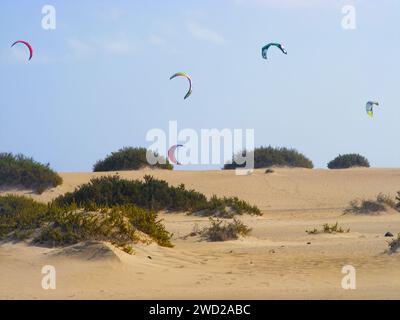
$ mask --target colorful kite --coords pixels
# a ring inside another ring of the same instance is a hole
[[[369,101],[368,103],[367,101],[366,107],[366,111],[368,115],[372,118],[374,114],[374,106],[378,106],[380,105],[379,102],[373,101]]]
[[[169,160],[172,164],[181,165],[177,160],[175,156],[175,152],[179,147],[183,147],[183,145],[173,145],[168,151],[168,158]]]
[[[185,77],[189,82],[189,89],[184,98],[185,99],[186,99],[191,95],[192,91],[192,81],[190,77],[186,73],[180,72],[179,72],[170,77],[170,81],[171,80],[177,77]]]

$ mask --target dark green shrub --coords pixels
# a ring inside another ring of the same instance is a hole
[[[163,210],[177,212],[189,212],[194,213],[198,212],[204,215],[219,215],[223,216],[227,215],[249,213],[249,214],[262,215],[258,208],[236,198],[224,198],[220,199],[214,196],[209,200],[202,194],[193,190],[186,190],[183,184],[177,187],[169,186],[166,181],[156,179],[150,176],[145,176],[144,181],[136,180],[126,180],[122,179],[117,176],[111,177],[102,177],[93,179],[87,184],[82,185],[73,192],[68,193],[55,199],[56,204],[62,206],[69,205],[75,203],[82,207],[110,206],[117,205],[133,204],[140,207],[157,212]]]
[[[22,155],[14,155],[10,153],[0,153],[0,186],[13,187],[18,187],[20,186],[31,189],[39,193],[43,192],[48,188],[55,187],[62,184],[62,179],[57,173],[50,169],[49,164],[45,165],[39,163],[30,158],[28,158]]]
[[[364,157],[358,154],[347,154],[343,155],[340,155],[333,160],[328,163],[328,168],[331,169],[345,169],[355,167],[370,167],[369,161]]]
[[[203,239],[214,242],[221,241],[234,240],[239,238],[239,236],[244,236],[248,235],[252,230],[242,222],[236,219],[232,222],[222,221],[224,220],[210,218],[211,225],[200,232]]]
[[[245,201],[241,200],[236,197],[228,197],[218,198],[217,196],[213,195],[205,208],[198,208],[202,210],[201,215],[206,216],[212,216],[224,218],[232,218],[236,215],[241,215],[247,213],[253,215],[262,215],[262,214],[259,208],[251,205]]]
[[[114,152],[109,155],[103,160],[98,161],[94,166],[93,172],[103,172],[123,170],[138,170],[147,167],[154,167],[156,168],[172,170],[173,166],[166,159],[166,164],[160,164],[150,165],[147,160],[146,155],[148,150],[144,148],[138,148],[126,147],[116,152]],[[153,154],[157,157],[159,155]]]
[[[255,148],[255,150],[250,152],[254,153],[254,168],[266,168],[274,166],[291,167],[307,168],[312,169],[313,165],[312,161],[294,149],[282,148],[274,148],[270,146],[266,147]],[[246,164],[239,165],[235,161],[236,158],[244,153],[240,153],[242,154],[234,155],[231,164],[225,164],[224,168],[225,170],[234,169],[238,168],[245,167]]]

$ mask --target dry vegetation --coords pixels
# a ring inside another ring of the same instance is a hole
[[[186,238],[189,236],[200,236],[204,240],[215,242],[234,240],[238,239],[241,236],[246,236],[251,233],[251,229],[241,221],[235,218],[231,221],[222,220],[218,218],[210,218],[210,225],[201,229],[196,224],[192,231]]]
[[[388,211],[388,209],[397,209],[398,207],[395,201],[389,195],[379,194],[375,200],[354,200],[350,202],[348,207],[344,211],[345,214],[361,214],[370,215],[377,214]]]
[[[323,234],[328,234],[345,233],[349,233],[350,231],[350,229],[344,229],[340,226],[339,225],[337,221],[336,223],[331,225],[329,224],[325,224],[321,227],[323,228],[319,230],[315,228],[312,230],[306,230],[306,233],[310,234],[308,235]]]
[[[10,196],[0,197],[0,240],[29,240],[33,243],[39,243],[54,246],[60,246],[69,245],[89,240],[107,241],[122,249],[129,248],[129,245],[143,240],[143,234],[160,245],[168,247],[172,246],[170,240],[173,235],[166,231],[162,223],[158,220],[155,212],[146,210],[133,205],[114,206],[98,208],[94,211],[90,209],[73,205],[60,207],[54,204],[48,205],[40,204],[26,197]]]

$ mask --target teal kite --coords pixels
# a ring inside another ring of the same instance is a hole
[[[286,55],[287,55],[287,51],[286,50],[281,44],[277,43],[270,43],[268,44],[262,48],[262,57],[265,59],[267,59],[267,53],[270,47],[273,46],[277,47],[278,48]]]

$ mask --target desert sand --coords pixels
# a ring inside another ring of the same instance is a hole
[[[263,212],[263,217],[243,216],[239,218],[253,229],[250,236],[239,240],[216,243],[202,241],[197,237],[186,237],[196,224],[200,227],[208,225],[208,219],[184,214],[161,214],[167,229],[173,233],[174,248],[163,248],[153,244],[149,245],[139,244],[134,247],[135,255],[128,255],[106,243],[88,242],[65,248],[34,247],[24,243],[1,243],[0,248],[0,299],[367,299],[400,299],[400,254],[386,254],[388,238],[383,237],[387,231],[397,234],[400,230],[400,214],[394,211],[374,216],[343,215],[343,210],[350,201],[359,198],[374,198],[379,193],[394,195],[400,190],[400,169],[358,169],[331,171],[327,170],[275,169],[274,173],[266,175],[262,169],[249,176],[236,176],[234,171],[175,171],[147,170],[117,173],[123,178],[140,179],[147,174],[163,179],[174,185],[182,184],[208,195],[236,196],[258,206]],[[46,202],[104,173],[63,173],[64,184],[41,195],[21,190],[1,190],[2,194],[9,193],[26,194],[37,200]],[[351,233],[310,235],[304,231],[319,227],[323,224],[336,222],[345,228],[351,228]],[[41,270],[44,265],[53,265],[57,271],[56,290],[43,290],[41,286],[42,277]],[[342,268],[349,264],[356,268],[356,290],[342,290]]]

